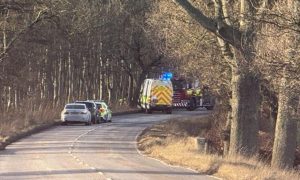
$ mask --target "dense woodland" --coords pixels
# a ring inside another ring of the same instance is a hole
[[[112,104],[128,104],[135,108],[141,83],[147,77],[157,77],[163,70],[171,70],[179,74],[200,79],[202,83],[209,86],[217,98],[218,111],[222,117],[215,123],[222,127],[223,154],[240,154],[247,156],[257,155],[258,149],[258,134],[263,120],[269,124],[267,130],[274,138],[272,158],[272,166],[282,168],[293,166],[297,144],[297,126],[300,108],[299,101],[300,91],[299,87],[300,65],[299,47],[300,43],[300,2],[296,0],[155,0],[43,0],[1,0],[0,6],[0,112],[3,114],[20,110],[27,111],[39,111],[45,108],[55,108],[78,99],[103,99]]]
[[[3,110],[17,107],[29,98],[32,98],[35,105],[50,103],[54,105],[59,105],[79,99],[104,99],[110,102],[116,102],[122,98],[135,103],[137,88],[153,68],[159,66],[162,62],[163,55],[155,36],[146,26],[145,13],[149,11],[149,5],[144,2],[92,1],[23,1],[7,1],[0,4],[1,10],[1,91],[2,96],[1,109]]]

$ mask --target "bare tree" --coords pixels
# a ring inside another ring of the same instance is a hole
[[[258,110],[260,103],[260,91],[259,89],[260,83],[258,74],[252,71],[252,64],[255,58],[254,41],[256,32],[254,22],[251,18],[257,12],[252,3],[246,0],[240,1],[240,11],[239,26],[230,23],[227,8],[227,1],[215,1],[215,18],[208,17],[198,8],[187,0],[177,0],[175,1],[191,15],[200,25],[218,37],[218,40],[226,60],[230,63],[232,74],[231,88],[232,92],[231,106],[232,108],[231,123],[230,154],[241,153],[245,155],[254,154],[257,152]],[[249,89],[253,89],[250,92]]]
[[[299,82],[297,76],[298,73],[297,60],[299,58],[299,54],[298,50],[299,48],[300,38],[299,33],[292,31],[288,31],[289,33],[282,36],[286,43],[286,47],[288,47],[285,58],[282,62],[281,76],[279,80],[279,89],[278,112],[276,126],[275,137],[273,149],[272,160],[272,166],[274,167],[281,168],[292,167],[294,162],[296,146],[297,144],[297,123],[299,120],[299,88]],[[300,18],[300,5],[298,1],[290,0],[288,3],[288,8],[286,8],[291,10],[285,12],[290,13],[294,20],[298,22]]]

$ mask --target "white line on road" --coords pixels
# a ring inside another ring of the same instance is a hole
[[[91,166],[87,163],[82,160],[74,154],[75,145],[76,143],[80,143],[82,141],[79,141],[81,138],[85,136],[99,128],[103,126],[98,126],[88,131],[81,134],[77,137],[74,140],[69,146],[69,149],[68,154],[81,165],[89,168],[94,171],[98,174],[102,176],[104,175],[104,173],[100,171],[96,168],[92,166]],[[113,180],[110,178],[105,178],[108,180]]]

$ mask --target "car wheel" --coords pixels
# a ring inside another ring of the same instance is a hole
[[[104,119],[105,118],[100,117],[100,121],[101,123],[105,122]]]
[[[187,110],[192,111],[193,111],[197,108],[196,103],[197,102],[193,99],[191,99],[188,107],[187,106]]]
[[[146,110],[145,110],[147,114],[152,114],[152,110],[147,108]]]
[[[88,126],[92,125],[92,117],[90,117],[89,121],[86,123],[84,123]]]
[[[100,119],[98,118],[97,117],[96,124],[100,124]]]
[[[109,122],[108,114],[106,114],[105,117],[105,121],[106,123]]]
[[[61,125],[65,126],[66,124],[67,126],[67,122],[62,122]]]
[[[167,115],[168,114],[172,114],[172,109],[170,108],[165,111]]]
[[[92,116],[91,122],[92,124],[96,124],[96,117],[94,116]]]

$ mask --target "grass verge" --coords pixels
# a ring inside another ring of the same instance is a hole
[[[0,149],[4,149],[7,145],[21,138],[37,132],[50,127],[54,125],[59,124],[59,120],[54,120],[59,118],[59,112],[62,110],[59,108],[53,108],[49,106],[43,109],[31,110],[24,108],[16,109],[0,113]]]
[[[138,139],[138,149],[147,155],[164,161],[173,165],[180,165],[186,167],[192,168],[204,174],[213,175],[225,179],[250,180],[248,179],[259,180],[263,179],[266,180],[285,179],[296,180],[300,179],[300,175],[299,171],[291,170],[285,170],[273,169],[268,165],[257,158],[247,158],[236,156],[226,157],[210,154],[206,154],[200,153],[197,149],[195,136],[200,136],[206,133],[206,129],[210,126],[209,122],[209,118],[195,118],[197,119],[185,120],[173,120],[157,124],[145,130]]]

